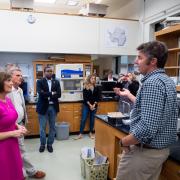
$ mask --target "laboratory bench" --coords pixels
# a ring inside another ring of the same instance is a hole
[[[119,145],[119,140],[121,139],[128,134],[129,130],[129,125],[125,125],[121,124],[117,125],[114,125],[108,121],[108,119],[107,115],[96,115],[95,126],[95,149],[105,156],[107,156],[110,163],[108,176],[111,180],[112,179],[116,177],[118,155],[122,153],[122,151]],[[171,146],[170,151],[170,155],[168,159],[163,165],[163,166],[159,180],[180,180],[180,140],[177,139],[177,142]]]

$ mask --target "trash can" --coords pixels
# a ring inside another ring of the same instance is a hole
[[[67,140],[69,137],[69,124],[66,122],[57,122],[55,123],[56,135],[56,139],[59,140]]]

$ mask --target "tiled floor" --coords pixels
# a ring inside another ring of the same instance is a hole
[[[26,139],[25,142],[26,146],[27,154],[34,166],[41,170],[45,171],[47,175],[44,179],[45,180],[84,180],[81,176],[80,163],[80,152],[81,148],[86,146],[89,147],[94,147],[94,140],[90,139],[88,135],[84,135],[84,138],[79,140],[74,140],[75,136],[70,136],[69,140],[59,141],[56,140],[53,146],[55,152],[51,153],[50,154],[47,150],[43,153],[39,153],[38,148],[39,150],[39,138],[35,139]],[[29,178],[29,180],[33,180],[35,179]]]

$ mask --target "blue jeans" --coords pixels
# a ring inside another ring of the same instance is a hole
[[[85,126],[88,115],[90,112],[90,127],[89,131],[92,132],[93,132],[94,126],[94,118],[95,120],[94,116],[97,110],[98,109],[96,109],[92,111],[90,110],[89,106],[88,106],[84,104],[83,103],[82,116],[80,127],[80,134],[82,134]]]
[[[41,145],[46,145],[46,130],[47,120],[49,124],[49,131],[48,136],[47,145],[52,145],[54,141],[55,133],[55,126],[56,114],[57,114],[53,106],[54,105],[49,105],[47,111],[45,115],[38,114],[38,116],[40,127],[40,141]]]

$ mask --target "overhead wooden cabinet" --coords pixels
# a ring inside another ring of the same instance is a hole
[[[179,92],[180,90],[180,41],[180,25],[175,25],[177,26],[171,26],[157,32],[155,34],[156,39],[160,41],[165,42],[168,47],[168,58],[167,62],[165,66],[166,73],[171,77],[177,77],[177,84],[176,88]]]

